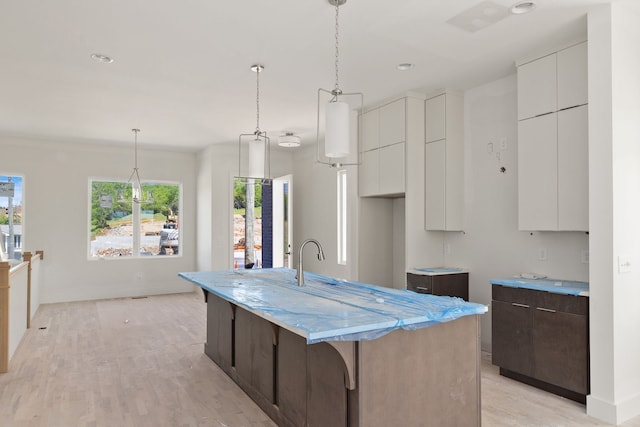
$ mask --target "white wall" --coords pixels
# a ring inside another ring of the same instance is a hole
[[[337,173],[338,169],[316,162],[316,147],[312,146],[296,150],[294,158],[292,199],[293,203],[293,268],[297,267],[300,244],[307,238],[315,238],[321,243],[326,259],[322,262],[317,260],[315,247],[309,246],[305,248],[304,261],[304,269],[313,272],[341,278],[354,279],[357,266],[357,241],[355,237],[357,232],[355,219],[357,214],[357,170],[355,166],[343,167],[347,172],[347,204],[348,216],[347,231],[351,237],[348,239],[347,258],[347,265],[340,265],[337,261]]]
[[[129,258],[110,260],[88,260],[89,223],[89,178],[129,178],[133,165],[133,147],[112,147],[94,144],[75,144],[4,137],[0,139],[0,172],[24,176],[24,250],[44,250],[41,275],[41,303],[159,294],[190,291],[194,288],[176,275],[181,271],[192,271],[195,267],[195,175],[196,161],[195,154],[154,150],[139,149],[140,178],[183,182],[183,210],[181,214],[181,229],[183,244],[180,257]]]
[[[580,232],[518,232],[517,165],[517,104],[516,79],[515,74],[465,92],[464,128],[465,136],[465,214],[464,232],[438,232],[442,237],[442,243],[432,237],[432,245],[440,247],[445,265],[463,267],[469,270],[470,301],[491,305],[491,279],[509,277],[522,272],[534,272],[561,279],[588,280],[588,265],[581,262],[582,250],[588,249],[588,234]],[[482,317],[482,348],[491,351],[491,310]],[[507,137],[507,150],[497,150],[500,137]],[[539,261],[538,256],[540,247],[546,249],[547,261]],[[493,152],[488,152],[488,142],[493,142]],[[501,165],[507,169],[505,173],[500,172]],[[435,232],[427,235],[436,236]]]
[[[197,267],[198,271],[213,270],[225,270],[233,267],[233,178],[238,175],[238,149],[237,144],[220,144],[212,145],[198,153],[197,159],[198,169],[197,177],[198,187],[197,209],[198,213],[198,226]],[[278,150],[271,150],[271,176],[276,177],[290,174],[292,170],[293,150]],[[292,186],[296,187],[296,177],[294,176]]]
[[[640,30],[637,24],[640,20],[640,8],[637,2],[628,0],[596,8],[589,14],[589,54],[590,214],[591,248],[590,286],[591,394],[587,400],[587,413],[610,423],[621,423],[640,414],[640,341],[638,333],[640,326],[640,312],[637,307],[640,300],[640,239],[640,203],[637,198],[640,193],[640,90]],[[618,269],[618,260],[631,263],[630,271],[621,273]]]

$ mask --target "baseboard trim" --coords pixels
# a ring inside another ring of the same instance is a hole
[[[614,425],[619,425],[633,418],[640,416],[640,394],[638,394],[622,402],[616,404],[602,399],[592,395],[587,396],[586,406],[588,415]]]

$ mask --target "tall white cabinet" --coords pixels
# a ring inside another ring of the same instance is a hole
[[[425,104],[425,230],[459,231],[463,229],[464,190],[463,109],[463,96],[454,92],[446,91],[427,98]]]
[[[518,179],[519,230],[588,231],[588,132],[587,79],[587,42],[582,42],[546,56],[518,64]]]
[[[360,123],[362,135],[362,163],[359,169],[359,193],[360,197],[401,196],[405,193],[405,168],[406,112],[405,98],[402,98],[368,111],[361,115]]]

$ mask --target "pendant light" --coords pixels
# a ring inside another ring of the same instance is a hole
[[[131,183],[133,186],[132,196],[134,203],[140,203],[141,196],[142,192],[142,188],[139,174],[138,161],[137,138],[140,129],[134,128],[131,131],[135,133],[134,140],[134,167],[132,172],[129,178],[127,184]]]
[[[318,89],[317,138],[317,162],[336,167],[360,164],[359,143],[359,132],[351,130],[352,112],[354,108],[351,103],[358,102],[354,109],[362,112],[363,98],[363,93],[346,93],[341,90],[339,84],[339,7],[345,4],[347,0],[327,0],[331,5],[335,6],[335,84],[333,90]],[[320,131],[321,113],[324,109],[325,126],[324,139],[324,155],[321,154]],[[354,138],[356,142],[357,162],[347,163],[347,159],[351,153],[351,142]],[[328,103],[320,101],[324,94],[329,96]]]
[[[242,177],[260,179],[270,179],[270,140],[265,131],[261,131],[259,123],[260,117],[260,110],[259,99],[260,93],[259,76],[265,67],[259,64],[255,64],[250,67],[251,71],[256,72],[256,130],[250,134],[241,134],[239,137],[239,159],[238,176]],[[248,157],[247,161],[248,167],[244,174],[242,168],[243,150],[248,151]],[[243,145],[248,147],[243,149]]]

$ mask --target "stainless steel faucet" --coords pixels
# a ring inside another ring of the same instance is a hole
[[[325,257],[321,244],[316,240],[311,238],[305,240],[301,245],[299,250],[298,259],[298,267],[296,277],[298,286],[304,285],[303,255],[303,250],[306,244],[311,242],[315,244],[318,248],[318,252],[317,257],[319,261],[324,261]]]

